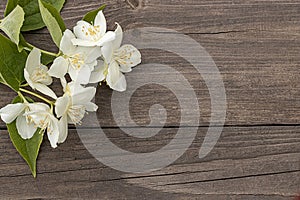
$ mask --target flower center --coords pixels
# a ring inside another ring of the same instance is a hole
[[[28,125],[34,122],[33,121],[33,120],[31,116],[30,115],[26,115],[26,113],[30,112],[30,111],[29,107],[26,107],[25,110],[25,115],[26,121]]]
[[[76,70],[79,70],[84,63],[83,55],[82,57],[80,54],[77,54],[70,56],[69,59],[70,62],[72,67]]]
[[[48,68],[45,66],[42,65],[40,66],[34,70],[31,76],[31,80],[34,82],[36,82],[40,83],[45,84],[49,83],[49,80],[51,80],[51,78],[48,74],[48,72],[47,74]]]
[[[43,129],[43,130],[47,128],[50,121],[49,116],[46,115],[43,120],[42,118],[38,123],[39,124],[37,124],[39,128]]]
[[[82,31],[86,36],[90,36],[91,37],[93,41],[98,41],[102,36],[100,34],[100,26],[94,26],[90,25],[90,26],[86,28],[85,26],[82,27]]]
[[[96,29],[97,28],[92,26],[88,28],[88,34],[92,36],[98,35],[97,34],[97,32],[100,32]]]
[[[71,120],[75,125],[78,124],[80,125],[82,123],[81,121],[83,118],[86,112],[86,110],[85,106],[81,105],[73,105],[69,107],[68,112],[68,116],[69,116]]]
[[[132,52],[128,51],[125,47],[124,49],[115,51],[114,54],[114,59],[120,64],[126,65],[129,60],[130,60],[132,56]]]

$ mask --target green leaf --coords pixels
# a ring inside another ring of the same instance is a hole
[[[49,55],[44,53],[42,53],[41,58],[41,60],[42,64],[46,65],[46,66],[54,61],[56,57],[54,56]]]
[[[4,11],[4,16],[7,16],[18,4],[18,0],[8,0],[6,6],[5,13]]]
[[[25,51],[19,52],[17,46],[11,41],[7,38],[1,34],[0,35],[0,76],[3,82],[1,82],[12,88],[13,90],[18,91],[21,84],[25,81],[24,76],[24,70],[27,58],[27,54]]]
[[[0,83],[5,84],[4,80],[1,78],[1,75],[0,78]]]
[[[44,3],[42,0],[38,0],[39,2],[40,11],[42,16],[42,18],[48,29],[53,40],[57,47],[61,46],[60,45],[60,43],[63,33],[64,29],[65,31],[65,26],[62,19],[61,19],[59,14],[57,13],[59,12],[55,12],[55,8],[54,8],[49,4]],[[58,22],[59,20],[60,22],[60,23]]]
[[[102,6],[95,10],[88,12],[83,18],[83,20],[89,23],[93,23],[96,16],[97,16],[98,12],[105,9],[106,5],[102,5]]]
[[[28,31],[40,29],[44,27],[45,27],[39,8],[38,0],[8,0],[7,6],[5,12],[5,16],[6,16],[18,5],[20,5],[23,9],[25,13],[25,20],[22,28],[21,31]],[[63,7],[65,0],[45,0],[43,1],[51,5],[59,12],[60,12]]]
[[[20,39],[18,47],[19,52],[21,52],[25,47],[30,48],[30,47],[25,39],[21,33],[20,33],[19,37]]]
[[[42,0],[40,1],[43,3],[44,7],[48,9],[48,10],[55,19],[59,25],[62,32],[63,32],[67,29],[66,28],[65,24],[60,14],[55,7],[54,7],[50,4],[44,2],[46,1]]]
[[[17,45],[19,44],[20,39],[19,37],[22,25],[23,25],[25,13],[21,7],[17,5],[13,11],[7,16],[5,17],[0,25],[0,29],[5,32],[8,37]]]
[[[33,176],[36,177],[36,162],[41,144],[43,140],[43,133],[39,128],[36,132],[32,138],[27,140],[22,139],[17,130],[16,123],[16,119],[13,123],[9,124],[7,124],[8,131],[12,142],[15,147],[19,153],[27,163],[29,166]],[[18,97],[14,99],[13,103],[19,103],[23,101],[20,99],[22,98]]]

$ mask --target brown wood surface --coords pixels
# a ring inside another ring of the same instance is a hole
[[[132,174],[120,172],[107,167],[95,159],[85,148],[77,134],[75,129],[71,128],[67,142],[52,150],[46,138],[42,146],[38,162],[38,178],[33,179],[27,166],[11,144],[4,122],[0,122],[0,199],[163,199],[195,199],[212,200],[219,199],[274,200],[293,199],[300,191],[300,33],[300,0],[259,0],[255,1],[243,0],[150,0],[111,0],[106,2],[94,0],[68,0],[62,13],[68,28],[72,28],[75,24],[86,12],[94,9],[103,3],[107,4],[106,14],[111,30],[115,21],[120,23],[124,30],[140,27],[160,27],[172,29],[184,33],[199,42],[211,55],[220,71],[225,85],[228,105],[225,127],[218,143],[211,153],[203,159],[198,160],[198,153],[209,124],[211,110],[209,93],[204,81],[185,60],[172,53],[152,50],[142,50],[143,63],[157,63],[168,64],[185,76],[193,87],[197,96],[201,113],[199,129],[195,141],[185,154],[172,165],[162,170],[146,174]],[[176,133],[180,120],[180,107],[176,98],[168,89],[155,85],[150,85],[137,91],[131,99],[132,110],[131,117],[138,125],[148,125],[150,121],[148,112],[151,105],[158,102],[169,112],[165,126],[157,136],[149,139],[138,139],[126,136],[118,127],[112,116],[110,104],[112,91],[103,85],[99,90],[96,99],[99,109],[97,113],[98,121],[104,129],[106,134],[114,143],[123,148],[135,152],[152,152],[168,144]],[[34,44],[45,49],[56,51],[46,30],[27,33],[24,37]],[[0,86],[0,107],[9,103],[15,94],[4,86]],[[95,121],[88,121],[82,129],[88,131],[95,131]],[[6,1],[2,0],[0,4],[0,15],[3,15]],[[187,121],[186,130],[195,125]],[[52,86],[58,91],[59,83]],[[148,129],[156,129],[159,123]],[[136,76],[141,79],[142,75],[137,72]]]

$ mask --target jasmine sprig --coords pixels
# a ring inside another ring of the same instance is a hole
[[[7,6],[4,19],[0,20],[0,28],[8,38],[0,34],[0,82],[14,90],[18,95],[11,103],[0,109],[0,117],[7,125],[12,142],[21,155],[28,164],[34,177],[36,176],[36,161],[40,146],[43,140],[43,135],[46,131],[51,146],[55,148],[67,139],[69,124],[80,125],[87,112],[95,112],[99,107],[91,101],[96,95],[96,87],[88,87],[87,84],[106,82],[111,89],[119,91],[125,91],[127,85],[124,73],[128,73],[141,62],[141,54],[134,46],[127,44],[122,46],[123,32],[121,27],[118,23],[115,31],[108,31],[106,19],[103,12],[104,6],[88,13],[77,24],[72,30],[67,30],[59,12],[65,0],[59,0],[49,4],[42,0],[29,0],[22,6],[16,5],[9,0]],[[46,26],[54,43],[60,49],[57,54],[34,46],[26,41],[22,35],[24,31],[39,29]],[[55,78],[60,79],[64,94],[59,98],[50,86]],[[34,21],[27,17],[28,8],[29,4],[40,12]],[[26,95],[36,97],[37,103],[30,99]],[[48,62],[42,61],[46,57]],[[71,80],[67,79],[67,74]]]

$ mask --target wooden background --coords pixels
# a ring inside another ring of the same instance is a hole
[[[196,157],[209,124],[210,112],[210,100],[207,87],[202,79],[185,60],[171,53],[151,50],[143,50],[143,63],[156,62],[172,66],[186,77],[194,88],[200,103],[201,117],[197,138],[187,152],[171,166],[156,172],[145,174],[131,174],[119,172],[104,165],[98,161],[85,149],[74,128],[70,130],[68,141],[55,150],[51,148],[47,140],[43,143],[38,161],[38,174],[36,179],[33,178],[27,166],[11,144],[5,125],[0,122],[0,199],[7,199],[172,199],[186,199],[221,200],[225,199],[258,200],[280,200],[293,199],[300,191],[300,38],[300,0],[294,0],[126,0],[68,0],[62,12],[68,28],[72,28],[75,24],[86,12],[94,9],[104,3],[108,4],[105,12],[111,30],[116,20],[126,30],[133,28],[150,26],[168,28],[184,33],[199,42],[210,54],[221,72],[227,95],[228,107],[225,127],[217,145],[207,157],[201,160]],[[131,116],[139,125],[147,125],[150,121],[148,110],[153,103],[159,103],[165,107],[168,113],[166,125],[159,135],[148,140],[136,139],[125,135],[116,125],[111,114],[110,99],[112,92],[104,86],[98,91],[96,101],[99,106],[98,118],[108,137],[122,148],[136,152],[146,152],[156,150],[167,144],[176,133],[180,119],[180,108],[174,94],[165,88],[155,85],[148,85],[138,90],[131,99]],[[25,34],[26,38],[37,46],[54,51],[56,50],[45,30]],[[15,94],[5,87],[0,85],[1,96],[0,101],[1,107],[9,103]],[[6,1],[0,0],[0,15],[3,16]],[[94,130],[92,126],[81,128]]]

